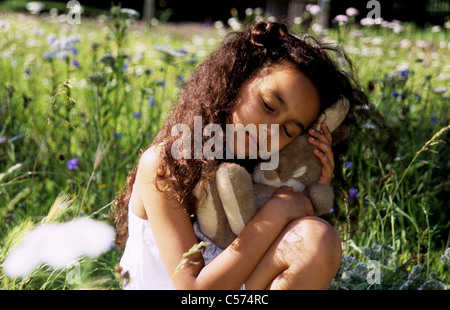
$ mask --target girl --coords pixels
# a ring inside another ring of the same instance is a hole
[[[165,124],[153,142],[141,156],[137,167],[128,178],[125,192],[115,200],[116,215],[117,243],[126,247],[120,263],[123,272],[130,275],[123,288],[143,289],[327,289],[340,265],[341,249],[338,234],[331,225],[322,219],[314,217],[311,203],[305,195],[282,186],[251,220],[231,245],[223,250],[211,242],[200,252],[190,254],[188,258],[198,264],[186,264],[182,270],[174,273],[184,254],[201,240],[209,241],[199,230],[195,215],[196,198],[192,192],[196,184],[211,178],[222,161],[231,161],[242,164],[250,173],[260,159],[174,159],[171,152],[171,144],[180,137],[171,135],[172,127],[183,122],[194,131],[194,116],[201,116],[203,124],[219,124],[225,130],[225,124],[256,124],[279,125],[278,137],[280,151],[297,136],[307,131],[323,166],[319,183],[330,184],[335,166],[342,167],[340,156],[347,148],[346,142],[333,147],[333,138],[324,124],[320,133],[308,130],[318,116],[343,95],[350,100],[351,108],[345,121],[353,140],[360,124],[370,118],[373,124],[381,124],[381,120],[368,103],[357,82],[347,73],[340,69],[332,58],[333,54],[347,63],[352,73],[351,63],[340,49],[325,46],[308,36],[298,38],[290,34],[284,24],[271,22],[259,22],[247,31],[229,34],[216,51],[198,67],[180,93],[178,100]],[[341,169],[337,169],[336,179],[342,179]],[[250,140],[247,138],[245,150],[249,149]]]

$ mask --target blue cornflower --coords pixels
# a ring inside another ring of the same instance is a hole
[[[395,91],[394,90],[392,94],[394,98],[402,98],[403,94],[403,93]]]
[[[79,68],[80,67],[80,63],[74,58],[72,61],[72,66],[76,68]]]
[[[123,63],[122,71],[126,71],[128,67],[128,63],[126,62]]]
[[[151,96],[148,96],[148,104],[150,108],[152,108],[156,106],[156,102],[153,95],[149,95]]]
[[[345,161],[344,163],[344,167],[347,168],[352,168],[353,164],[351,161]]]
[[[114,132],[113,135],[116,139],[119,139],[121,136],[122,135],[118,132]]]
[[[77,163],[78,165],[79,160],[76,156],[75,158],[72,158],[67,161],[67,166],[69,170],[77,170],[78,168]]]
[[[437,125],[438,123],[438,119],[437,115],[433,113],[432,115],[431,113],[430,121],[431,125]]]
[[[405,79],[408,79],[410,74],[410,71],[407,69],[403,69],[405,70],[401,70],[398,72],[399,76]]]
[[[28,67],[25,71],[26,76],[27,75],[30,75],[31,71]]]
[[[350,203],[354,203],[356,200],[360,195],[360,192],[359,194],[358,189],[354,188],[350,188],[349,191],[348,200]]]
[[[141,118],[142,114],[139,112],[134,112],[133,117],[137,118]]]

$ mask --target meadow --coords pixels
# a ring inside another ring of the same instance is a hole
[[[82,16],[80,24],[69,24],[54,11],[36,16],[25,13],[0,13],[0,265],[4,262],[10,250],[17,246],[28,232],[42,223],[61,222],[84,216],[111,223],[111,205],[137,161],[140,153],[155,137],[180,89],[198,64],[213,50],[228,31],[238,30],[256,19],[267,18],[262,11],[247,9],[244,20],[233,13],[227,25],[221,22],[202,25],[172,25],[154,20],[150,28],[135,19],[134,12],[114,8],[108,15],[89,18]],[[344,255],[340,269],[329,289],[448,289],[450,284],[450,246],[449,175],[450,31],[448,24],[420,28],[412,24],[379,20],[372,24],[355,22],[352,13],[333,20],[332,29],[324,31],[314,23],[314,14],[307,12],[294,21],[293,31],[297,34],[309,33],[324,41],[342,45],[352,60],[364,91],[384,116],[395,134],[392,145],[394,156],[362,139],[345,156],[344,174],[351,188],[329,216],[341,234]],[[113,247],[97,258],[81,257],[74,266],[58,269],[42,264],[26,277],[10,279],[0,268],[0,289],[121,289],[121,281],[115,267],[123,253],[117,247]],[[362,129],[373,136],[380,130],[369,123]]]

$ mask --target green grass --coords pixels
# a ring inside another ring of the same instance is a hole
[[[81,25],[62,24],[40,17],[0,13],[0,19],[9,24],[0,35],[0,263],[4,262],[9,250],[33,227],[41,222],[58,196],[65,192],[73,201],[57,220],[64,221],[80,216],[91,216],[99,220],[110,221],[110,205],[137,161],[141,150],[150,143],[162,124],[183,83],[198,63],[209,54],[223,36],[223,29],[179,28],[169,25],[147,28],[140,24],[131,24],[119,17],[106,21],[82,17]],[[448,288],[450,268],[440,260],[450,243],[449,182],[449,104],[450,72],[448,30],[437,33],[407,24],[401,34],[380,26],[361,28],[362,36],[351,36],[357,25],[348,25],[332,29],[326,37],[330,40],[338,40],[353,59],[363,86],[370,99],[381,111],[396,134],[397,159],[389,158],[384,151],[360,141],[345,157],[353,166],[345,169],[347,179],[360,195],[354,203],[341,202],[332,217],[344,219],[337,227],[343,238],[345,261],[331,288],[338,289],[397,289],[406,283],[414,267],[420,264],[423,268],[415,289],[430,279],[438,281]],[[25,279],[10,279],[0,270],[0,288],[5,289],[55,289],[96,288],[117,289],[121,287],[115,267],[121,256],[119,249],[114,249],[95,259],[81,258],[79,262],[79,282],[69,281],[75,269],[54,270],[43,264]],[[54,32],[58,37],[76,35],[82,40],[75,44],[78,52],[66,60],[44,59],[44,54],[51,50],[45,38]],[[381,284],[368,284],[369,260],[379,261],[381,270]],[[183,56],[173,56],[153,47],[168,45],[170,51],[182,49],[187,53]],[[68,170],[67,160],[78,157],[78,169]]]

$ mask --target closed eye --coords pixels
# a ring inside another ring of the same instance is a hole
[[[262,102],[266,108],[272,112],[274,112],[274,109],[269,106],[264,100],[264,99],[261,98]]]
[[[292,137],[291,133],[290,135],[286,128],[286,126],[283,126],[285,132],[288,137],[290,138]]]

